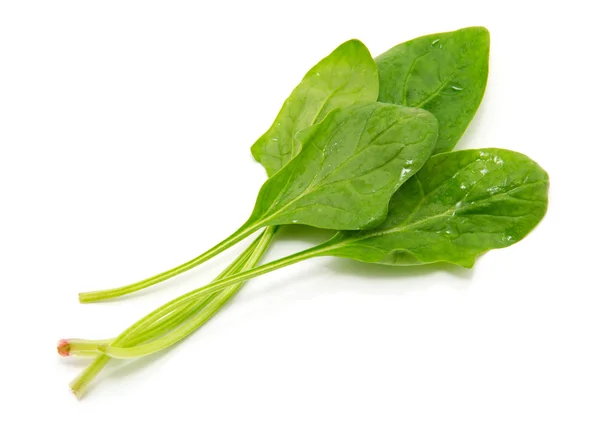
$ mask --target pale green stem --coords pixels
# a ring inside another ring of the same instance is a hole
[[[96,356],[102,353],[98,350],[100,346],[112,343],[114,339],[102,340],[69,339],[63,339],[58,342],[57,349],[58,353],[62,356],[76,356],[83,357]]]
[[[160,327],[152,332],[152,328],[160,318],[165,316],[166,313],[174,313],[178,315],[176,306],[180,307],[186,303],[180,302],[172,307],[170,307],[171,301],[134,324],[114,339],[113,344],[121,346],[131,344],[130,339],[135,340],[147,341],[157,336],[157,333],[163,331]],[[101,371],[111,358],[105,355],[100,355],[77,377],[71,382],[70,386],[76,396],[81,397],[89,384]],[[269,244],[278,227],[268,227],[231,265],[218,276],[216,280],[229,274],[234,273],[245,263],[254,252],[257,247],[264,242]],[[203,299],[193,298],[187,306],[194,306],[198,307],[204,300]],[[189,317],[184,313],[191,311],[184,308],[180,312],[182,321]],[[143,340],[136,335],[141,331],[146,332],[145,339]]]
[[[79,375],[69,384],[70,388],[77,398],[81,398],[91,381],[95,378],[106,365],[110,361],[110,357],[104,355],[100,355]]]
[[[163,310],[176,308],[180,305],[186,304],[194,299],[201,298],[234,284],[240,283],[253,278],[314,257],[326,256],[328,251],[336,247],[336,242],[331,240],[309,249],[277,260],[261,266],[215,281],[201,288],[189,292],[169,302],[156,310],[129,328],[132,331],[137,331],[139,327],[145,326],[148,321],[153,322],[157,316],[165,315]]]
[[[251,224],[245,225],[229,237],[199,256],[183,264],[169,270],[135,283],[112,289],[86,292],[79,294],[79,299],[81,303],[88,303],[110,299],[134,292],[161,282],[189,270],[214,257],[223,251],[229,248],[259,229],[260,225]]]
[[[113,358],[134,358],[149,355],[164,349],[178,342],[192,333],[212,317],[230,298],[234,296],[239,289],[242,283],[238,283],[229,286],[216,295],[213,295],[209,302],[204,306],[200,308],[198,313],[183,324],[172,331],[149,343],[139,345],[132,347],[124,348],[112,346],[110,342],[104,345],[99,345],[98,350],[108,355]],[[269,244],[266,241],[259,245],[248,261],[242,266],[241,270],[248,270],[254,267],[258,262],[264,253]]]
[[[143,328],[128,339],[127,346],[132,346],[146,342],[156,337],[178,325],[186,320],[206,304],[210,299],[202,298],[199,300],[191,300],[189,305],[172,309],[170,315],[164,317],[158,320],[146,329]],[[256,240],[228,267],[214,280],[218,280],[240,271],[254,252],[260,242]],[[272,235],[269,226],[262,235],[268,234]]]

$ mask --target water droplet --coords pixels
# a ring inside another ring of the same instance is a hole
[[[486,168],[483,169],[479,172],[483,175],[487,174],[488,173],[488,169]]]
[[[272,141],[277,142],[278,140],[278,138],[272,138]]]
[[[320,73],[318,72],[317,71],[316,76],[320,76]]]
[[[487,190],[490,194],[494,194],[500,190],[501,189],[497,186],[494,186],[487,189]]]
[[[498,156],[494,156],[493,160],[495,161],[493,162],[499,165],[503,165],[504,163],[504,161],[500,158]]]
[[[293,222],[294,224],[298,222],[298,220],[294,220],[296,219],[292,220],[292,224]]]
[[[460,208],[461,204],[462,206],[462,201],[458,201],[455,206],[456,209]]]
[[[447,237],[454,239],[458,238],[460,234],[459,233],[454,224],[448,224],[442,234]]]
[[[465,184],[463,182],[460,187],[461,189],[465,190],[467,188]]]
[[[413,164],[413,160],[411,159],[410,159],[406,161],[406,164],[409,165]]]
[[[431,46],[434,46],[439,43],[440,39],[438,39],[434,40],[431,44]]]
[[[406,174],[410,173],[412,169],[410,168],[403,168],[401,172],[401,179],[405,177],[406,175]]]
[[[483,158],[487,158],[489,155],[487,152],[481,151],[479,155],[479,156]]]
[[[454,90],[458,91],[462,91],[463,89],[464,88],[454,85],[453,85],[450,87]]]

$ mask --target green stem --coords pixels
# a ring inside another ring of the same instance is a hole
[[[196,311],[205,300],[194,298],[182,309],[172,308],[168,308],[169,303],[148,315],[126,330],[113,340],[113,344],[121,346],[128,346],[135,342],[139,342],[143,343],[156,337],[163,330],[161,318],[170,313],[175,314],[179,317],[179,320],[184,321],[188,316]],[[105,355],[100,355],[77,377],[71,382],[70,386],[76,396],[81,397],[89,384],[101,371],[111,358]],[[266,241],[270,242],[278,227],[268,227],[261,234],[233,263],[218,276],[216,280],[227,276],[240,270],[241,265],[245,264],[260,244]],[[144,333],[143,339],[139,333]],[[87,341],[98,343],[101,341]]]
[[[104,355],[100,355],[79,375],[71,382],[69,386],[77,398],[81,398],[91,381],[95,378],[106,365],[110,361],[110,357]]]
[[[204,298],[194,300],[193,298],[187,305],[181,305],[163,310],[163,315],[159,317],[153,322],[149,322],[141,327],[137,332],[128,339],[128,346],[132,346],[144,342],[148,341],[160,335],[166,329],[170,329],[185,320],[208,300]],[[240,271],[243,264],[245,264],[250,256],[254,251],[259,241],[256,240],[231,264],[214,280],[218,280]]]
[[[230,285],[243,282],[253,278],[314,257],[321,257],[327,255],[328,251],[336,246],[335,237],[333,239],[314,247],[260,266],[213,282],[205,286],[187,293],[169,302],[132,326],[131,328],[145,326],[145,320],[150,321],[154,319],[154,315],[159,316],[163,314],[163,310],[176,308],[180,305],[188,303],[191,299],[201,298],[220,290]]]
[[[110,342],[98,347],[99,351],[105,353],[113,358],[134,358],[149,355],[162,350],[178,342],[192,333],[212,317],[230,298],[234,296],[243,283],[238,283],[229,286],[217,294],[212,296],[205,306],[203,305],[196,314],[182,325],[170,332],[151,342],[127,348],[113,346]],[[251,269],[256,265],[269,245],[270,237],[261,243],[241,269],[242,271]]]
[[[251,234],[259,229],[261,225],[251,224],[246,224],[226,239],[199,256],[181,265],[159,274],[131,284],[116,288],[105,290],[85,292],[79,294],[79,299],[81,303],[88,303],[110,299],[125,295],[153,285],[166,280],[193,268],[208,260],[234,245]]]
[[[95,340],[73,339],[63,339],[58,342],[57,348],[58,354],[65,357],[68,356],[76,356],[83,357],[96,356],[102,353],[98,350],[100,346],[113,343],[113,339],[105,340]]]

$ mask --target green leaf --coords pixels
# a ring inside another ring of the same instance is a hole
[[[334,246],[325,254],[351,258],[362,261],[396,265],[419,264],[443,261],[471,268],[477,256],[491,249],[507,247],[524,238],[540,221],[546,212],[549,180],[546,172],[532,160],[522,154],[502,149],[481,149],[460,151],[433,156],[419,172],[399,189],[390,202],[389,213],[385,222],[375,229],[363,232],[339,232],[333,241]]]
[[[469,27],[452,32],[427,35],[398,45],[376,58],[380,83],[379,101],[426,109],[435,115],[439,122],[439,136],[435,153],[447,152],[453,149],[475,114],[484,94],[488,73],[489,45],[489,33],[484,27]]]
[[[384,220],[390,198],[400,185],[421,168],[430,156],[437,138],[437,121],[431,114],[423,110],[388,104],[373,103],[357,105],[332,111],[322,122],[308,129],[299,135],[302,145],[300,153],[275,175],[267,180],[261,189],[253,213],[248,222],[253,225],[274,225],[298,223],[329,229],[353,230],[373,227]]]
[[[335,108],[349,106],[354,104],[376,102],[378,94],[378,79],[377,68],[367,48],[359,40],[351,40],[342,44],[329,55],[314,66],[305,76],[284,103],[271,128],[257,140],[251,149],[254,158],[264,166],[269,176],[273,175],[300,151],[300,142],[294,139],[298,132],[324,119],[327,114]]]

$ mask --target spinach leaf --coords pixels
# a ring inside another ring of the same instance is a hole
[[[355,105],[347,108],[334,110],[320,123],[299,134],[303,147],[300,153],[279,172],[265,182],[260,191],[254,211],[250,219],[251,223],[260,222],[262,226],[297,223],[330,229],[364,229],[380,224],[385,218],[390,197],[405,181],[422,167],[430,156],[437,137],[437,122],[431,114],[422,110],[387,104],[374,103]]]
[[[380,84],[379,101],[426,109],[435,115],[439,122],[440,131],[435,153],[447,152],[453,149],[475,114],[484,94],[488,72],[489,46],[489,33],[484,27],[469,27],[452,32],[433,34],[417,38],[396,46],[376,58]]]
[[[264,166],[270,177],[290,161],[300,151],[300,142],[295,139],[296,134],[301,130],[323,120],[326,115],[333,109],[360,103],[376,102],[378,94],[378,76],[375,64],[367,48],[359,40],[351,40],[342,44],[310,70],[284,103],[272,126],[259,138],[251,148],[254,158]]]
[[[391,200],[387,219],[381,226],[367,232],[339,232],[332,242],[336,244],[327,254],[364,261],[394,265],[419,264],[443,261],[471,268],[477,256],[491,249],[507,247],[524,238],[542,219],[547,209],[548,174],[533,161],[520,153],[499,149],[481,149],[460,151],[437,155],[431,158],[421,170],[403,186],[398,191]]]

